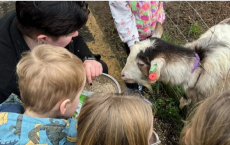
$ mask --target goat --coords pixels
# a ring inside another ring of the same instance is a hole
[[[161,39],[160,38],[163,32],[163,28],[161,24],[157,23],[154,36],[140,42],[135,43],[127,59],[127,61],[121,73],[122,79],[126,82],[132,83],[136,82],[145,86],[150,90],[152,90],[151,85],[157,81],[176,86],[181,86],[185,92],[185,96],[180,99],[180,107],[181,109],[192,102],[197,102],[202,100],[205,98],[215,94],[229,89],[230,85],[230,78],[228,74],[230,67],[230,18],[229,18],[212,27],[203,34],[201,35],[199,39],[181,46],[169,43]],[[150,70],[154,65],[158,67],[152,72],[156,74],[156,80],[150,80],[149,78]]]

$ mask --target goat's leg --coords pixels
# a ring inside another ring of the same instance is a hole
[[[181,97],[180,102],[180,106],[179,106],[181,110],[182,108],[183,110],[184,106],[190,105],[193,101],[193,103],[196,102],[197,99],[199,95],[200,94],[196,92],[199,92],[194,88],[189,88],[185,91],[185,95]]]
[[[183,96],[182,98],[181,96],[179,108],[181,109],[185,108],[183,107],[191,104],[191,99],[187,99],[189,98]]]

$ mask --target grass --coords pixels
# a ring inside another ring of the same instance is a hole
[[[115,44],[120,44],[121,42],[120,38],[117,38],[114,40]]]
[[[183,127],[183,122],[184,118],[185,117],[181,116],[181,111],[178,107],[178,103],[172,98],[168,98],[166,99],[158,98],[154,103],[156,110],[156,116],[161,119],[161,121],[167,124],[170,124],[170,127],[165,130],[174,130],[170,132],[171,133],[167,132],[171,135],[168,136],[177,136],[178,139],[180,134],[180,133]]]
[[[162,37],[161,38],[166,41],[171,43],[179,45],[183,43],[182,42],[178,40],[177,40],[168,34],[167,33],[163,33]]]
[[[179,97],[184,95],[184,94],[183,90],[179,87],[172,87],[168,85],[165,85],[161,83],[157,83],[153,85],[152,86],[152,87],[154,91],[154,99],[153,97],[150,99],[153,104],[154,104],[155,116],[156,117],[160,119],[164,124],[168,124],[164,126],[161,126],[163,130],[166,130],[166,134],[164,134],[170,138],[169,136],[173,136],[179,139],[179,136],[181,131],[183,127],[183,120],[184,120],[186,116],[186,112],[183,112],[185,111],[179,109]],[[173,88],[173,92],[172,90]]]
[[[201,34],[205,32],[205,31],[202,27],[198,26],[200,25],[196,22],[194,23],[188,28],[187,27],[187,32],[186,32],[189,37],[190,35],[196,38],[198,38]]]

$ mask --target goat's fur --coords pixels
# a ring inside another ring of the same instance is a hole
[[[184,47],[172,44],[155,37],[144,40],[134,45],[127,60],[126,64],[122,71],[122,78],[126,81],[130,82],[130,81],[139,83],[151,89],[151,84],[155,83],[155,81],[150,81],[148,78],[150,67],[157,63],[157,67],[154,72],[157,76],[157,81],[162,82],[168,84],[180,86],[184,89],[187,98],[182,98],[180,106],[182,109],[185,104],[186,106],[189,99],[190,99],[194,102],[196,102],[220,92],[225,91],[230,89],[230,78],[228,74],[230,67],[230,19],[226,19],[211,28],[206,32],[197,40],[187,44]],[[194,63],[196,60],[194,53],[195,52],[200,56],[200,63],[193,73],[190,72],[194,67]]]

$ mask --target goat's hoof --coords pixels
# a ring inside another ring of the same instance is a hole
[[[183,97],[181,97],[180,102],[179,108],[182,110],[184,107],[191,104],[191,99],[186,99]]]

